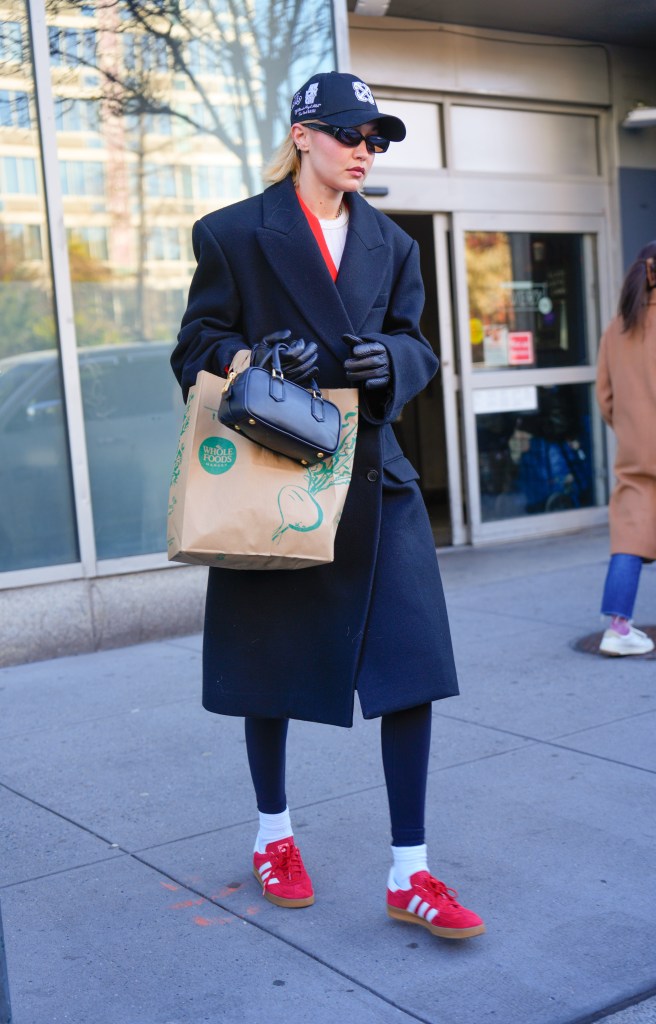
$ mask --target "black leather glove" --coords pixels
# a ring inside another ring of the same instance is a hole
[[[316,372],[316,366],[318,358],[318,348],[316,342],[307,343],[302,339],[287,341],[291,336],[291,331],[286,330],[273,333],[264,337],[261,342],[254,346],[252,353],[251,365],[261,365],[269,361],[272,346],[277,343],[282,343],[279,350],[281,369],[285,378],[300,385],[304,385],[310,383]]]
[[[352,347],[353,358],[345,359],[344,366],[349,384],[353,386],[364,384],[365,389],[370,390],[386,387],[390,383],[391,373],[388,353],[384,345],[376,341],[364,341],[360,338],[346,333],[342,339]]]

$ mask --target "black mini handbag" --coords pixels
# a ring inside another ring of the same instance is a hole
[[[275,344],[266,361],[272,365],[251,366],[236,375],[230,372],[219,411],[219,419],[226,426],[241,433],[250,440],[305,465],[314,465],[335,455],[339,447],[341,423],[340,410],[336,405],[323,397],[314,380],[309,390],[285,378],[280,365],[280,344]]]

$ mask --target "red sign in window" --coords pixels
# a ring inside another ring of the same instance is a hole
[[[509,332],[508,337],[508,359],[509,365],[533,365],[534,361],[534,355],[533,336],[532,332]]]

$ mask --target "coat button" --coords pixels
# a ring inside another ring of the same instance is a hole
[[[375,469],[370,469],[367,473],[367,479],[371,482],[377,481],[379,476],[379,472]]]

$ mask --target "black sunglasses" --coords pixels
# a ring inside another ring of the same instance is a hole
[[[337,127],[326,124],[306,124],[306,127],[331,135],[342,145],[354,148],[364,141],[369,154],[385,153],[390,145],[390,140],[375,134],[365,136],[355,128],[345,127]]]

